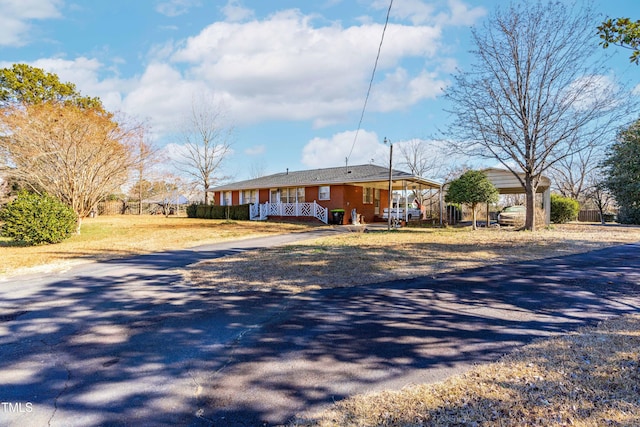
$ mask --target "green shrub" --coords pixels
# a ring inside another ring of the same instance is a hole
[[[197,214],[198,208],[200,205],[196,203],[191,203],[186,209],[186,213],[188,218],[197,218]]]
[[[196,207],[196,218],[205,218],[206,210],[208,206],[206,205],[199,205],[197,206]]]
[[[248,221],[250,218],[250,204],[242,204],[244,205],[229,206],[228,219],[235,220]]]
[[[50,196],[44,195],[43,196],[22,191],[15,200],[7,205],[0,213],[0,220],[4,222],[0,230],[1,234],[16,241],[31,245],[37,245],[49,243],[58,243],[69,237],[77,230],[77,219],[73,210],[58,200]]]
[[[576,220],[580,209],[579,202],[573,199],[554,194],[551,194],[551,210],[550,214],[552,222],[558,224]]]
[[[623,224],[640,224],[640,201],[631,203],[627,202],[629,204],[620,206],[619,210],[618,221]]]
[[[195,213],[195,217],[205,219],[217,219],[240,220],[249,220],[250,218],[249,204],[232,206],[208,205],[198,205],[194,207]]]

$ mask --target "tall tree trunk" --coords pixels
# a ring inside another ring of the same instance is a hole
[[[536,231],[535,223],[536,225],[535,216],[535,194],[536,188],[533,184],[532,177],[527,174],[525,177],[525,193],[526,213],[524,229],[531,231]]]
[[[477,230],[477,222],[476,224],[477,216],[477,206],[478,205],[474,204],[472,206],[472,230]]]

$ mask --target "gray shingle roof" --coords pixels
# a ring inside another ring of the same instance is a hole
[[[208,191],[221,191],[244,190],[268,188],[294,187],[364,183],[381,182],[388,181],[389,175],[389,168],[369,164],[344,167],[338,167],[279,173],[258,178],[232,183],[212,188]],[[393,169],[393,182],[404,180],[422,184],[426,186],[439,187],[439,182],[418,177],[405,172]]]

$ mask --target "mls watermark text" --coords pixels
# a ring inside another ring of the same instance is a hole
[[[30,402],[0,402],[0,413],[31,413],[33,410],[33,404]]]

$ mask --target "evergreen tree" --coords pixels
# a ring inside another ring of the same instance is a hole
[[[617,140],[610,148],[603,165],[605,169],[605,184],[615,198],[619,207],[619,223],[640,224],[640,119],[626,128],[619,132]]]
[[[476,208],[479,203],[494,203],[498,201],[499,195],[498,191],[483,172],[479,171],[471,170],[466,172],[457,179],[453,181],[449,184],[445,198],[446,203],[452,203],[467,204],[472,208],[473,214],[473,219],[472,228],[476,230]]]

